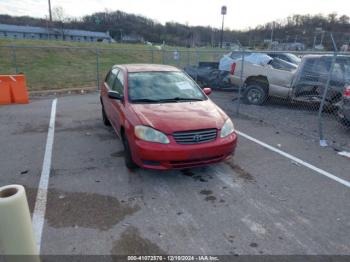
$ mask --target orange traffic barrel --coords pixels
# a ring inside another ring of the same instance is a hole
[[[1,79],[0,80],[0,105],[12,104],[12,99],[11,88],[10,83]]]
[[[22,75],[0,75],[0,104],[12,104],[10,103],[19,104],[25,104],[29,103],[29,97],[26,85],[26,81],[25,76],[21,74]]]

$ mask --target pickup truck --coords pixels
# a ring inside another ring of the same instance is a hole
[[[270,97],[275,97],[285,99],[291,101],[314,102],[320,102],[323,95],[331,65],[332,59],[332,55],[305,55],[302,59],[300,65],[294,67],[284,61],[275,58],[266,64],[256,64],[246,61],[244,62],[243,75],[243,92],[245,101],[250,104],[261,105]],[[350,82],[350,56],[337,56],[328,91],[326,95],[326,99],[327,105],[333,106],[341,100],[344,87]],[[241,81],[241,73],[242,59],[231,64],[230,80],[233,85],[240,85]]]

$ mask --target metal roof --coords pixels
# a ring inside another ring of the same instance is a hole
[[[24,26],[12,25],[4,24],[0,24],[0,31],[4,32],[8,32],[29,33],[33,33],[40,34],[38,33],[46,34],[48,33],[47,28],[42,27]],[[98,37],[103,38],[110,38],[109,33],[80,30],[70,29],[63,29],[65,35],[76,36]],[[52,34],[61,34],[61,29],[57,28],[50,28],[49,31]]]

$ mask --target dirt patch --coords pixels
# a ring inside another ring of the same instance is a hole
[[[208,180],[204,178],[200,175],[196,175],[192,177],[195,181],[206,182],[208,182]]]
[[[50,177],[61,176],[67,175],[70,176],[75,175],[79,175],[83,174],[87,171],[90,171],[97,170],[97,167],[95,166],[86,166],[88,167],[80,168],[62,169],[51,168],[50,173]]]
[[[130,206],[125,203],[122,204],[118,199],[113,197],[97,194],[58,191],[51,188],[48,193],[48,207],[46,216],[49,225],[56,228],[65,227],[76,227],[95,228],[101,230],[107,230],[124,219],[126,216],[131,215],[140,209],[138,205]]]
[[[201,176],[203,175],[197,174],[196,174],[189,169],[185,169],[181,170],[181,172],[183,175],[191,177],[196,181],[204,182],[208,182],[209,181]]]
[[[48,123],[38,124],[40,125],[36,124],[26,123],[22,128],[12,133],[14,135],[30,134],[41,133],[47,133],[48,131],[48,127],[49,127]],[[55,123],[55,127],[60,127],[61,125],[61,123],[57,121]]]
[[[181,173],[186,176],[190,176],[191,177],[195,175],[190,169],[185,169],[181,170]]]
[[[124,157],[125,153],[124,150],[120,150],[122,151],[118,151],[111,154],[112,157]]]
[[[100,141],[107,141],[117,139],[119,139],[118,136],[112,133],[99,133],[94,135],[99,138]]]
[[[214,193],[210,190],[202,190],[201,189],[200,194],[206,195],[210,195]]]
[[[251,244],[250,242],[250,247],[257,248],[258,246],[258,244],[253,242]]]
[[[147,239],[143,238],[140,234],[138,229],[134,227],[129,226],[122,234],[119,240],[113,242],[113,247],[110,254],[115,255],[164,255],[167,253],[162,250],[159,246]]]
[[[57,127],[56,132],[90,132],[95,131],[98,129],[104,129],[104,127],[99,123],[95,123],[93,124],[83,124],[71,127],[66,127],[58,128]]]
[[[216,198],[215,196],[207,196],[205,199],[205,201],[209,201],[213,202],[217,199]]]
[[[237,164],[235,164],[230,161],[225,161],[225,162],[234,172],[238,174],[238,177],[242,179],[247,182],[252,182],[252,183],[256,182],[255,178],[250,173],[246,171],[241,167]]]

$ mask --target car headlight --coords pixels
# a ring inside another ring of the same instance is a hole
[[[150,127],[146,126],[138,125],[139,126],[135,126],[135,136],[142,140],[152,142],[167,144],[170,142],[166,135],[165,134]]]
[[[220,137],[223,138],[229,135],[235,131],[233,122],[232,122],[230,118],[228,118],[225,122],[221,130],[221,132]]]

